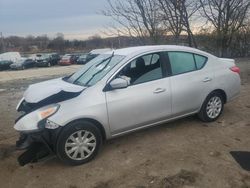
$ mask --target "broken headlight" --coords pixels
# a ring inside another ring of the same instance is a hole
[[[38,115],[40,120],[43,120],[51,116],[56,113],[60,106],[59,104],[51,104],[53,105],[49,105],[39,109],[38,111]]]
[[[57,112],[60,106],[59,104],[51,104],[53,105],[49,105],[39,109],[38,112],[38,116],[40,120],[38,124],[38,127],[44,127],[50,129],[55,129],[59,127],[59,125],[55,124],[55,123],[48,120],[47,118],[51,116]]]

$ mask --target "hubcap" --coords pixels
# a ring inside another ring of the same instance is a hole
[[[94,135],[90,132],[85,130],[80,130],[70,135],[65,144],[65,151],[68,156],[69,157],[74,160],[81,160],[85,159],[91,155],[94,151],[96,147],[96,139]]]
[[[221,97],[214,96],[216,97],[212,97],[209,101],[207,105],[206,110],[208,117],[213,119],[219,116],[220,113],[222,108],[222,102],[220,98]]]

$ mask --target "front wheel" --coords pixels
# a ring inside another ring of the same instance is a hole
[[[79,121],[68,125],[68,126],[63,129],[58,139],[57,146],[57,156],[64,162],[71,165],[80,165],[88,162],[94,158],[97,154],[102,142],[102,137],[100,131],[93,123],[85,121]]]
[[[219,117],[223,111],[224,105],[224,101],[222,96],[220,93],[214,92],[208,96],[204,102],[198,115],[201,120],[205,122],[210,122],[214,121],[219,118]]]

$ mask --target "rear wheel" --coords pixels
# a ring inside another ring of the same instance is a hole
[[[199,118],[203,121],[206,122],[210,122],[214,121],[219,118],[219,117],[223,111],[224,105],[224,101],[222,95],[218,92],[214,92],[209,95],[204,102],[200,111],[198,114]]]
[[[93,159],[97,154],[102,142],[102,137],[100,131],[93,123],[86,121],[78,121],[69,125],[62,130],[62,132],[59,137],[57,143],[57,156],[64,162],[71,165],[78,165],[86,163]]]

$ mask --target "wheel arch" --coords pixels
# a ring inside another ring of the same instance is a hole
[[[90,118],[78,118],[80,119],[76,119],[69,122],[63,127],[65,127],[75,122],[80,121],[87,121],[92,123],[100,130],[102,137],[103,142],[105,140],[106,140],[107,137],[106,132],[103,125],[98,121],[94,119]]]
[[[209,96],[214,93],[220,93],[223,98],[224,105],[227,101],[227,97],[226,92],[222,89],[216,89],[212,91],[207,95],[206,95],[202,102],[202,104],[200,106],[198,111],[200,111],[204,103]]]
[[[225,91],[221,89],[216,89],[212,91],[208,96],[213,93],[217,93],[221,94],[221,95],[223,98],[224,105],[227,101],[227,95]]]

